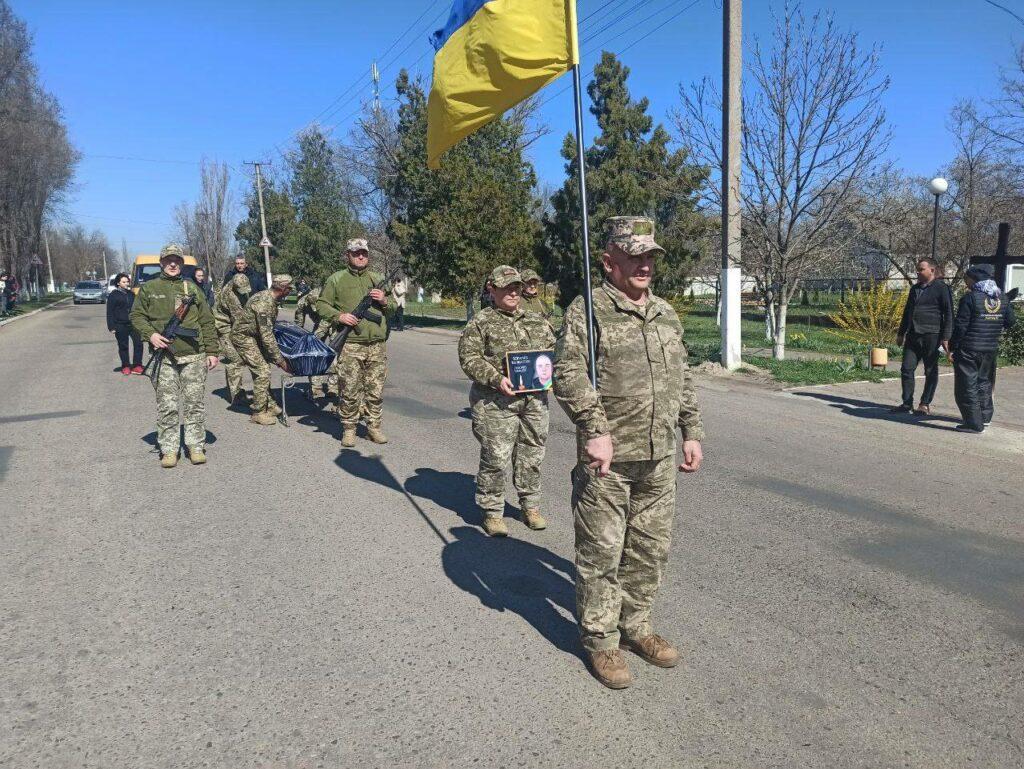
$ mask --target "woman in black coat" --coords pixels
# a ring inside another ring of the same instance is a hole
[[[130,287],[130,277],[125,273],[119,273],[114,280],[115,288],[110,294],[106,303],[108,331],[114,333],[117,342],[121,365],[121,374],[126,375],[143,373],[142,358],[142,341],[130,324],[129,316],[134,300],[134,295]],[[132,358],[129,364],[128,347],[129,338],[132,342]]]

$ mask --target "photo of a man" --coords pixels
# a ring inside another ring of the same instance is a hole
[[[551,357],[546,354],[541,354],[536,357],[534,364],[534,378],[533,387],[537,389],[546,390],[552,386],[553,368],[553,363]]]

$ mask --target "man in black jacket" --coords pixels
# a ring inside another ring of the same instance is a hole
[[[249,280],[251,286],[252,296],[261,291],[266,290],[267,287],[264,273],[259,272],[247,265],[247,261],[244,255],[240,254],[234,259],[234,268],[226,272],[222,286],[227,285],[236,274],[245,274]]]
[[[929,257],[919,259],[916,266],[918,281],[911,289],[904,311],[897,338],[898,343],[903,346],[903,359],[901,368],[902,390],[902,404],[893,409],[894,412],[912,412],[916,370],[920,361],[924,363],[925,383],[917,413],[927,415],[938,384],[939,345],[948,353],[953,321],[952,293],[944,282],[936,278],[938,264]]]
[[[1015,325],[1015,317],[1012,307],[992,278],[993,273],[991,265],[975,265],[964,274],[967,291],[959,302],[951,343],[950,359],[954,365],[954,394],[964,422],[956,428],[965,432],[980,433],[992,421],[994,410],[992,397],[999,344],[1003,331]]]

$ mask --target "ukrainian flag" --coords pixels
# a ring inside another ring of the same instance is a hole
[[[435,50],[432,88],[429,96],[427,151],[429,168],[438,168],[440,156],[447,150],[566,72],[579,61],[576,33],[576,0],[456,0],[445,26],[430,37]]]

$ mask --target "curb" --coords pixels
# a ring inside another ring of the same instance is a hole
[[[36,314],[50,309],[71,300],[71,297],[66,297],[46,306],[38,308],[30,312],[0,321],[0,327],[2,327],[15,322],[32,316]]]

